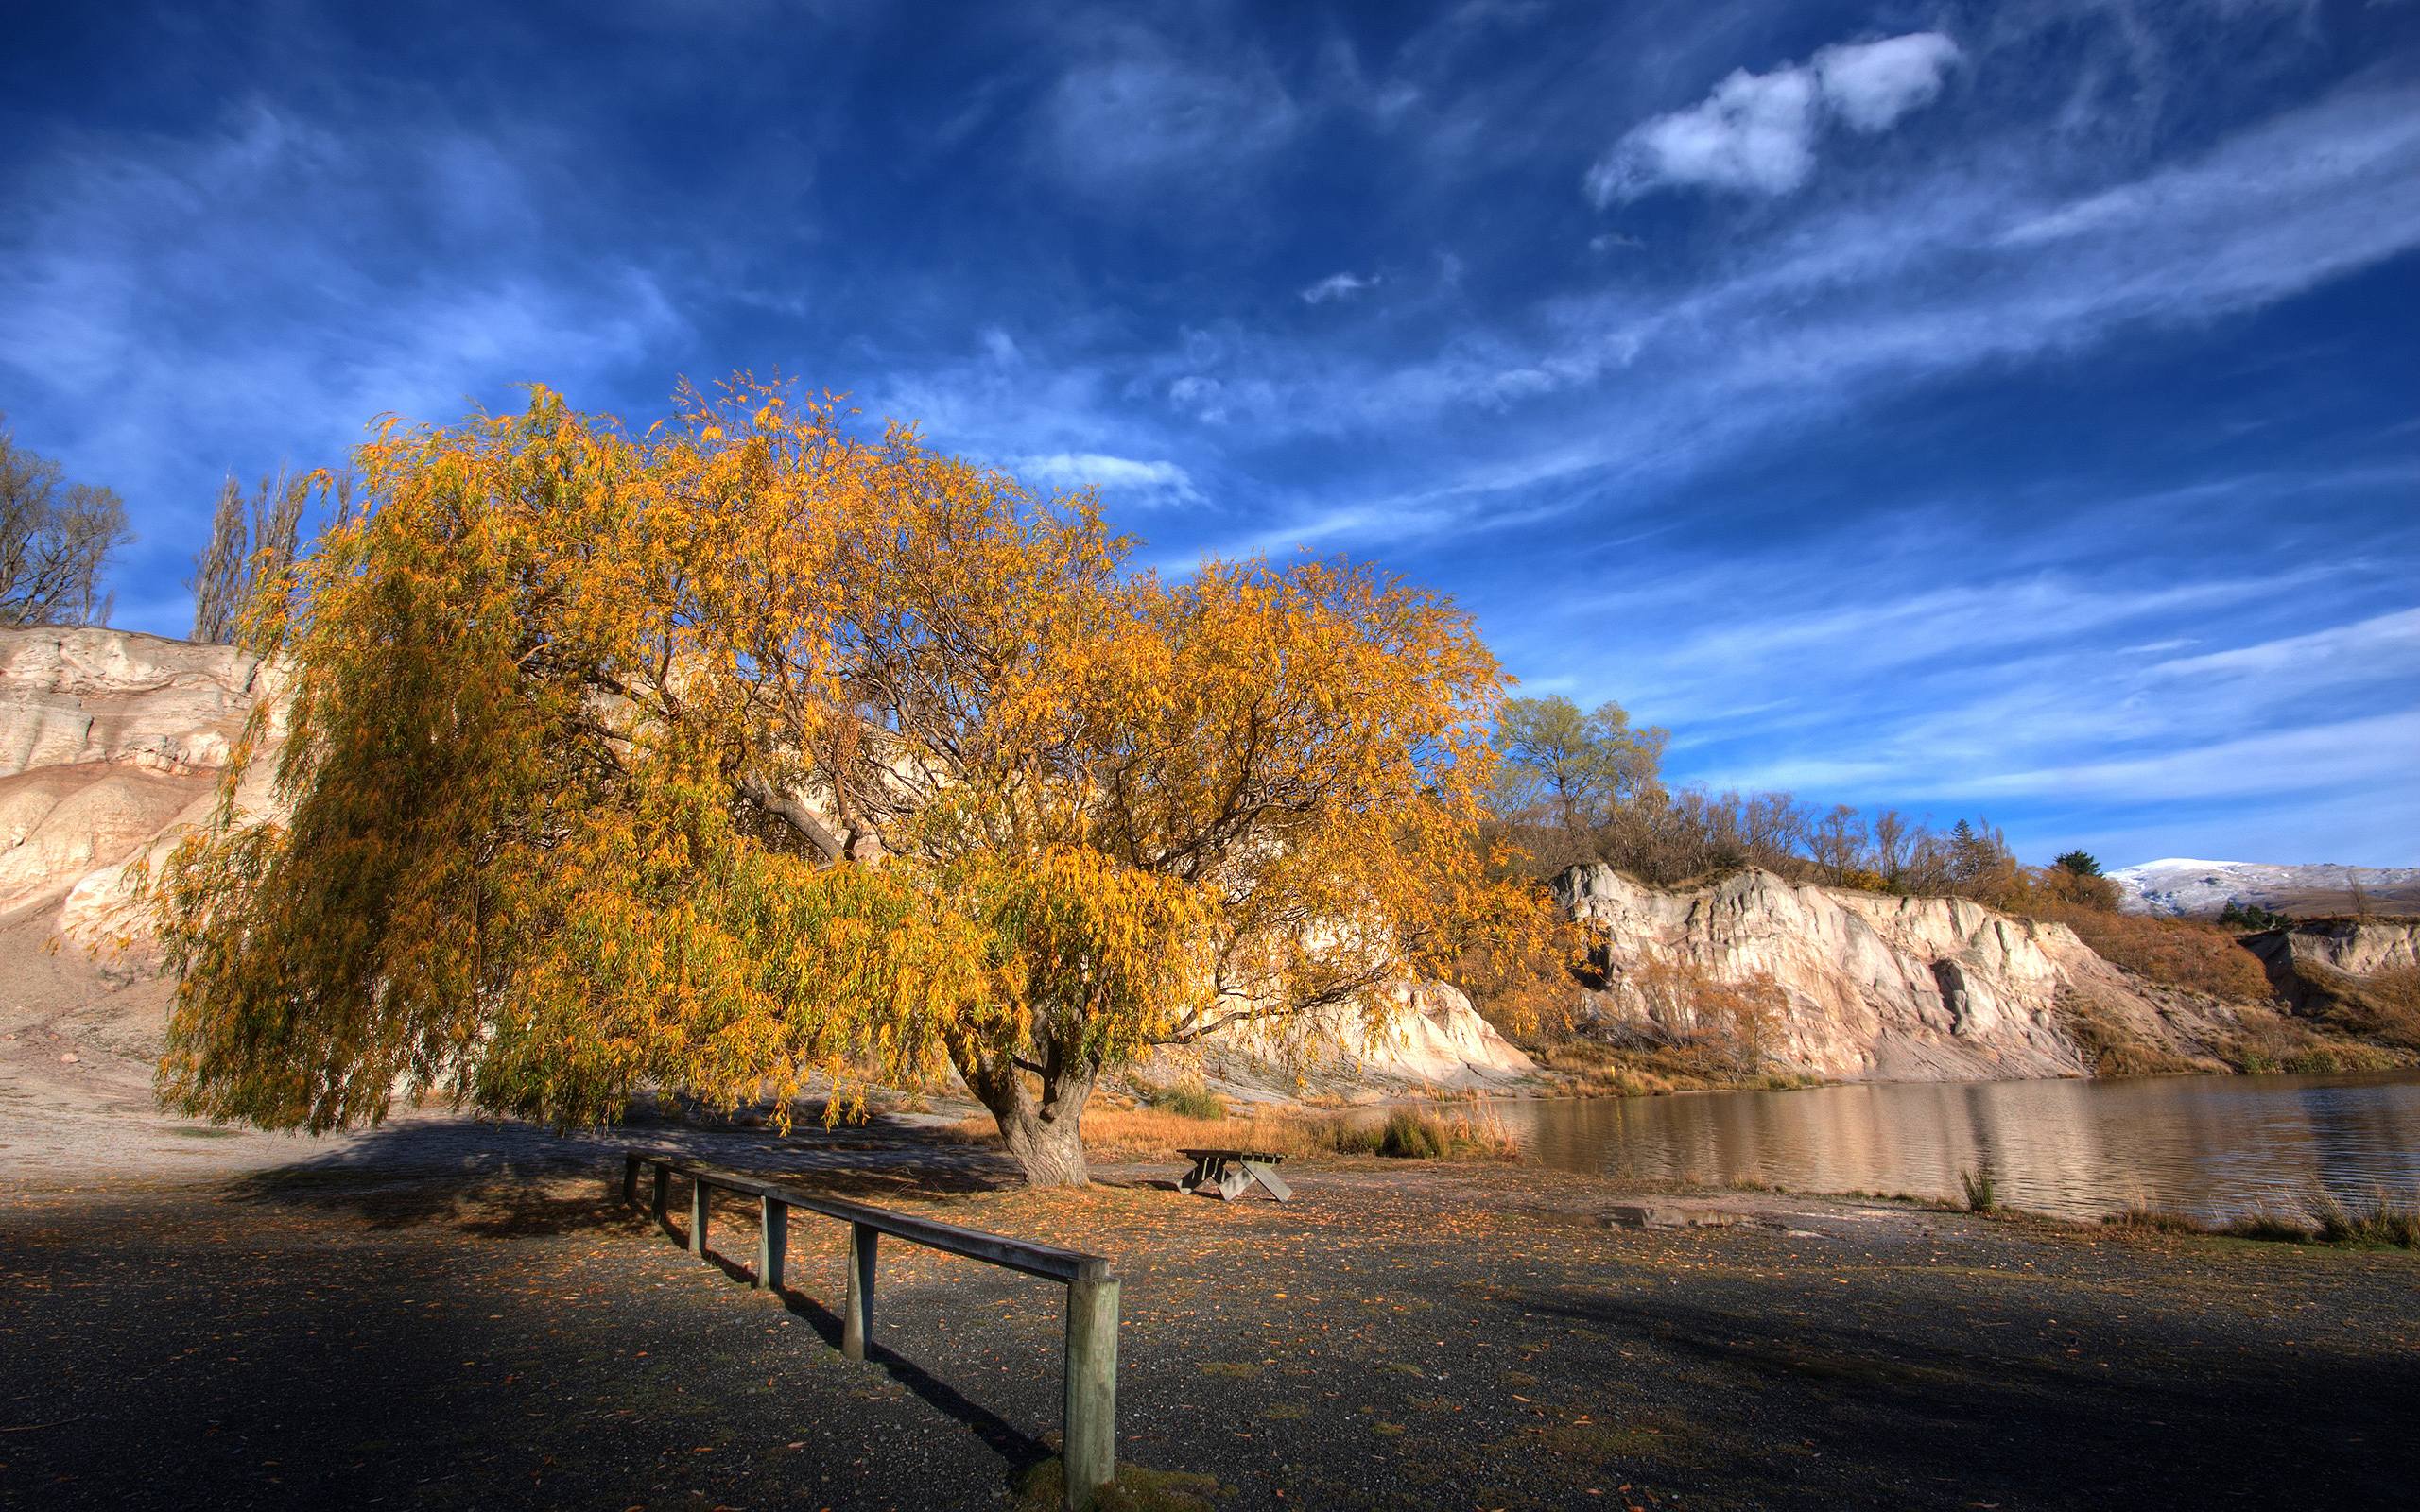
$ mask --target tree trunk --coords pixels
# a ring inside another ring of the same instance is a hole
[[[1039,1075],[1021,1069],[1006,1056],[980,1053],[960,1057],[953,1046],[953,1057],[969,1088],[994,1115],[1006,1146],[1031,1187],[1088,1186],[1089,1174],[1080,1135],[1080,1118],[1100,1073],[1098,1061],[1079,1052],[1046,1055]]]
[[[1080,1135],[1080,1108],[1051,1112],[1030,1106],[1008,1111],[994,1108],[1006,1145],[1031,1187],[1088,1186],[1089,1173]]]

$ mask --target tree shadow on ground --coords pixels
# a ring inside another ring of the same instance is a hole
[[[674,1175],[664,1214],[651,1211],[651,1183],[643,1176],[633,1202],[623,1195],[624,1154],[640,1149],[777,1179],[808,1192],[877,1203],[963,1194],[1015,1187],[1020,1177],[1005,1155],[908,1129],[797,1130],[786,1137],[767,1129],[693,1125],[663,1119],[566,1137],[517,1124],[418,1121],[387,1125],[314,1158],[239,1178],[222,1190],[225,1200],[286,1206],[352,1217],[376,1231],[434,1225],[478,1237],[515,1238],[613,1232],[689,1246],[690,1193],[687,1178]],[[930,1406],[970,1429],[1002,1460],[1012,1479],[1049,1457],[1052,1449],[877,1340],[869,1345],[866,1362]],[[754,1289],[755,1200],[717,1191],[712,1194],[705,1260],[734,1284]],[[809,1294],[787,1284],[773,1294],[837,1352],[842,1336],[839,1316]]]
[[[1694,1372],[1733,1379],[1761,1394],[1754,1440],[1742,1437],[1735,1421],[1686,1424],[1699,1469],[1717,1467],[1732,1488],[1780,1498],[1789,1491],[1789,1467],[1772,1452],[1781,1444],[1840,1463],[1866,1463],[1879,1481],[1958,1487],[1962,1493],[2055,1503],[2074,1495],[2081,1472],[2154,1502],[2283,1498],[2304,1503],[2318,1489],[2362,1497],[2409,1482],[2416,1457],[2375,1404],[2405,1400],[2412,1375],[2321,1354],[2275,1354],[2253,1368],[2227,1351],[2173,1351],[2101,1339],[2100,1349],[2122,1353],[2119,1369],[1984,1343],[1966,1319],[1927,1318],[1918,1305],[1864,1328],[1660,1293],[1645,1298],[1561,1294],[1523,1298],[1523,1310],[1647,1341]],[[2242,1453],[2247,1420],[2290,1439],[2368,1441],[2365,1452],[2259,1461]]]
[[[458,1119],[404,1119],[354,1137],[309,1159],[240,1177],[221,1189],[225,1199],[349,1213],[376,1228],[444,1224],[479,1236],[533,1236],[628,1227],[639,1221],[620,1201],[624,1153],[639,1149],[782,1181],[807,1192],[875,1202],[953,1196],[1013,1187],[1016,1169],[1003,1153],[940,1138],[927,1130],[879,1125],[837,1130],[800,1126],[786,1134],[768,1128],[650,1119],[566,1135],[511,1121]]]

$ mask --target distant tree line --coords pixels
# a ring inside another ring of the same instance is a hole
[[[60,463],[21,446],[0,418],[0,627],[106,625],[113,605],[101,581],[114,553],[131,541],[121,497],[108,487],[66,480]],[[350,475],[300,474],[282,469],[247,493],[231,474],[217,496],[209,535],[185,586],[194,593],[193,640],[207,644],[232,644],[239,639],[244,612],[263,586],[284,582],[298,554],[305,513],[316,493],[340,524],[354,509]]]
[[[1968,897],[2012,909],[2046,899],[2100,908],[2115,907],[2117,891],[2090,854],[2075,850],[2042,869],[2023,866],[1989,820],[1960,818],[1945,831],[1893,808],[1868,813],[1845,804],[1824,808],[1784,792],[1668,788],[1660,775],[1668,731],[1636,725],[1616,701],[1584,712],[1564,696],[1508,699],[1499,717],[1495,743],[1503,758],[1491,806],[1501,834],[1527,850],[1536,874],[1547,877],[1575,863],[1603,862],[1646,883],[1671,885],[1753,865],[1798,881],[1915,895]]]

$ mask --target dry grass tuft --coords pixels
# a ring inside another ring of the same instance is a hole
[[[2243,1006],[2237,1010],[2237,1031],[2215,1047],[2228,1063],[2245,1074],[2318,1074],[2346,1072],[2387,1070],[2408,1062],[2409,1055],[2346,1037],[2332,1015],[2324,1011],[2316,1024],[2266,1007]]]
[[[2305,971],[2306,981],[2320,991],[2315,1014],[2332,1027],[2406,1050],[2420,1050],[2420,968],[2399,968],[2360,977],[2323,969]]]
[[[2379,1194],[2363,1204],[2349,1207],[2332,1194],[2320,1190],[2300,1199],[2301,1214],[2283,1214],[2263,1211],[2231,1220],[2212,1221],[2170,1210],[2135,1208],[2102,1220],[2109,1226],[2142,1231],[2229,1237],[2248,1240],[2367,1247],[2420,1248],[2420,1207]]]
[[[1084,1145],[1091,1158],[1139,1160],[1177,1160],[1179,1149],[1209,1147],[1263,1150],[1295,1159],[1362,1155],[1396,1158],[1456,1160],[1516,1160],[1519,1144],[1492,1110],[1398,1108],[1380,1117],[1376,1111],[1320,1113],[1261,1109],[1234,1110],[1219,1118],[1201,1118],[1161,1108],[1088,1109],[1083,1122]],[[977,1115],[953,1125],[947,1137],[968,1143],[994,1143],[997,1130],[988,1115]]]
[[[1713,1089],[1783,1091],[1820,1085],[1822,1077],[1769,1071],[1742,1071],[1725,1047],[1699,1042],[1618,1046],[1587,1037],[1529,1047],[1539,1066],[1557,1077],[1570,1093],[1582,1096],[1638,1096]]]
[[[2068,1028],[2097,1076],[2148,1075],[2219,1069],[2176,1054],[2138,1032],[2123,1016],[2085,992],[2062,992],[2057,1002]]]

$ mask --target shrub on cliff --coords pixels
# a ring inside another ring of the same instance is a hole
[[[2257,959],[2228,931],[2197,920],[2121,914],[2053,897],[2039,897],[2024,910],[2033,917],[2068,925],[2096,954],[2152,982],[2237,1002],[2263,1002],[2273,996],[2271,982]]]

